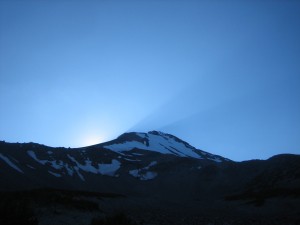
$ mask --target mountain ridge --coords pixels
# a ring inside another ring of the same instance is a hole
[[[21,180],[25,177],[29,178],[28,187],[53,186],[52,181],[59,179],[58,187],[69,187],[71,183],[75,186],[88,186],[81,183],[91,183],[92,187],[95,180],[107,179],[106,177],[118,178],[121,180],[127,180],[132,177],[140,181],[147,181],[155,179],[168,171],[167,165],[171,164],[173,168],[175,162],[179,163],[190,162],[183,167],[189,167],[189,169],[196,169],[208,165],[228,161],[230,160],[199,150],[180,139],[172,135],[156,131],[152,131],[147,133],[136,132],[126,133],[111,141],[81,148],[65,148],[61,147],[55,148],[39,144],[31,143],[21,144],[0,142],[0,164],[4,168],[2,176],[11,181],[8,174],[17,174],[22,175]],[[4,186],[13,188],[9,181]]]
[[[247,224],[252,214],[260,218],[262,216],[268,220],[279,217],[280,225],[285,224],[286,218],[294,218],[290,221],[300,221],[299,215],[300,193],[300,155],[284,154],[273,156],[266,160],[252,160],[237,162],[197,149],[175,136],[156,131],[146,133],[138,132],[125,133],[111,141],[80,148],[56,148],[34,143],[12,143],[0,142],[0,189],[3,193],[15,191],[19,193],[23,191],[31,191],[26,193],[41,193],[37,190],[66,190],[57,195],[72,195],[79,194],[73,198],[85,198],[81,191],[100,193],[110,193],[114,196],[125,196],[117,199],[98,202],[105,212],[120,210],[124,211],[139,220],[138,214],[150,224],[181,224],[176,222],[176,215],[186,219],[185,224],[195,224],[204,217],[209,218],[207,224],[212,224],[211,215],[220,215],[231,218],[224,224]],[[231,221],[238,216],[244,222],[238,223]],[[161,217],[165,217],[167,212],[168,217],[171,222],[162,221]],[[60,220],[55,212],[50,215]],[[100,200],[92,199],[93,205]],[[158,216],[157,223],[151,221]],[[203,214],[199,220],[199,211]],[[71,224],[77,224],[74,219]],[[45,191],[53,195],[52,191]]]

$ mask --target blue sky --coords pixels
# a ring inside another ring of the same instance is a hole
[[[12,142],[37,142],[52,146],[77,147],[110,140],[127,131],[140,131],[159,130],[176,135],[198,148],[236,160],[259,158],[264,159],[279,153],[300,153],[300,62],[300,3],[296,1],[141,1],[13,1],[0,0],[0,139]]]

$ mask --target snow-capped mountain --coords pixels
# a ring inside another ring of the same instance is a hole
[[[156,224],[175,224],[165,222],[165,212],[171,213],[171,219],[180,212],[189,218],[193,214],[198,218],[199,213],[206,212],[210,215],[227,215],[231,213],[233,218],[242,211],[251,216],[255,206],[266,205],[264,213],[272,218],[280,214],[284,215],[282,221],[294,217],[295,221],[299,221],[300,155],[278,155],[266,160],[253,160],[242,162],[234,162],[225,158],[197,149],[186,142],[172,135],[156,131],[146,133],[136,132],[126,133],[111,141],[81,148],[54,148],[43,145],[32,143],[25,144],[0,142],[0,193],[10,193],[16,200],[25,193],[27,198],[40,201],[36,194],[42,190],[43,201],[48,212],[50,208],[56,209],[54,214],[46,218],[59,217],[62,213],[57,213],[56,208],[56,199],[68,196],[69,200],[64,202],[75,202],[81,200],[80,204],[88,199],[92,205],[100,199],[91,196],[90,191],[99,193],[103,196],[119,196],[118,200],[113,198],[109,200],[101,198],[100,204],[104,211],[125,209],[138,215],[144,214],[147,219],[149,211],[155,215],[161,215],[162,222]],[[51,198],[54,202],[50,204],[46,200],[50,189],[54,189],[58,196]],[[182,220],[177,224],[198,224],[193,220],[189,223]],[[263,212],[260,207],[257,212],[259,216]],[[153,224],[151,215],[149,222],[144,224]],[[54,223],[56,224],[75,224],[73,223]],[[281,205],[285,205],[285,214]],[[40,203],[35,205],[40,208]]]
[[[131,132],[133,133],[126,133],[120,136],[116,139],[112,141],[100,145],[104,148],[115,152],[120,153],[136,149],[145,150],[156,152],[163,154],[171,154],[180,157],[189,157],[198,159],[202,159],[211,160],[217,162],[222,162],[228,160],[220,156],[214,155],[197,149],[186,142],[172,135],[157,131],[151,131],[147,133]]]
[[[188,188],[187,193],[198,193],[201,189],[211,192],[212,187],[216,187],[216,192],[221,192],[217,183],[225,181],[232,187],[237,185],[237,189],[256,177],[266,165],[269,169],[274,160],[270,160],[271,164],[263,161],[250,161],[250,163],[237,163],[222,157],[197,149],[186,142],[172,135],[156,131],[146,133],[136,132],[126,133],[109,142],[81,148],[55,148],[33,143],[10,143],[0,142],[0,189],[4,190],[11,189],[21,189],[43,187],[66,188],[92,190],[105,192],[126,193],[138,192],[150,188],[159,192],[166,190],[164,194],[177,193]],[[207,185],[207,181],[214,182],[212,186]],[[280,164],[274,164],[276,168]]]
[[[54,148],[33,143],[19,144],[1,142],[0,147],[0,161],[2,181],[7,180],[6,187],[11,181],[11,174],[17,174],[21,176],[21,179],[27,179],[27,184],[35,184],[46,185],[50,182],[68,184],[88,182],[104,179],[103,177],[113,177],[121,180],[126,179],[133,178],[139,181],[146,181],[155,179],[169,172],[177,170],[181,166],[186,169],[197,170],[206,165],[230,161],[220,156],[199,150],[180,139],[172,135],[156,131],[152,131],[147,133],[140,133],[136,132],[126,133],[111,141],[104,143],[81,148]]]

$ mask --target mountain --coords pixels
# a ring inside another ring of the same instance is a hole
[[[147,133],[136,132],[126,133],[111,141],[81,148],[54,148],[39,144],[31,143],[12,143],[0,142],[0,189],[3,199],[13,196],[7,200],[8,204],[19,199],[33,199],[33,205],[43,206],[45,210],[41,212],[35,208],[42,224],[54,224],[49,218],[56,217],[55,224],[59,224],[59,216],[56,211],[52,212],[49,208],[60,208],[67,213],[74,213],[75,208],[70,211],[70,205],[91,208],[99,204],[103,215],[116,211],[124,212],[136,221],[144,221],[144,224],[210,224],[214,223],[223,224],[261,224],[286,224],[290,222],[296,224],[300,221],[300,210],[298,206],[300,202],[300,156],[287,154],[274,156],[267,160],[252,160],[241,162],[235,162],[220,156],[203,151],[172,135],[157,131],[152,131]],[[90,224],[86,221],[81,222],[68,216],[61,224]],[[76,210],[76,215],[91,219],[92,214]],[[67,202],[68,206],[61,206]],[[55,199],[49,203],[49,199]]]
[[[142,181],[154,179],[159,176],[163,167],[169,164],[188,162],[191,169],[196,169],[206,165],[229,161],[228,159],[199,150],[178,138],[172,135],[155,131],[145,133],[126,133],[111,141],[96,145],[77,149],[54,148],[33,143],[24,144],[0,143],[0,161],[2,166],[1,177],[5,184],[1,185],[2,188],[7,189],[24,188],[24,185],[15,185],[16,181],[10,178],[19,175],[21,180],[26,177],[26,187],[30,188],[56,185],[60,187],[76,186],[80,183],[84,182],[92,182],[105,176],[111,177],[126,178],[130,176]],[[60,180],[57,182],[52,182],[55,180]],[[84,185],[80,184],[80,188]]]
[[[147,150],[164,154],[170,154],[181,157],[189,157],[198,159],[202,159],[211,160],[217,162],[230,161],[220,156],[214,155],[197,149],[186,142],[172,135],[161,132],[156,131],[152,131],[147,133],[138,133],[134,132],[130,133],[126,133],[120,136],[117,139],[97,146],[102,147],[113,151],[118,153],[123,152],[129,151],[134,149]]]

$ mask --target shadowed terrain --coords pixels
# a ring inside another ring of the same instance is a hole
[[[32,143],[24,144],[0,142],[0,152],[1,224],[79,224],[85,225],[110,224],[192,224],[206,225],[211,224],[247,224],[300,224],[300,156],[290,154],[278,155],[266,160],[253,160],[241,162],[237,162],[197,149],[176,137],[171,135],[154,131],[147,133],[127,133],[112,141],[97,145],[76,149],[54,148]]]

